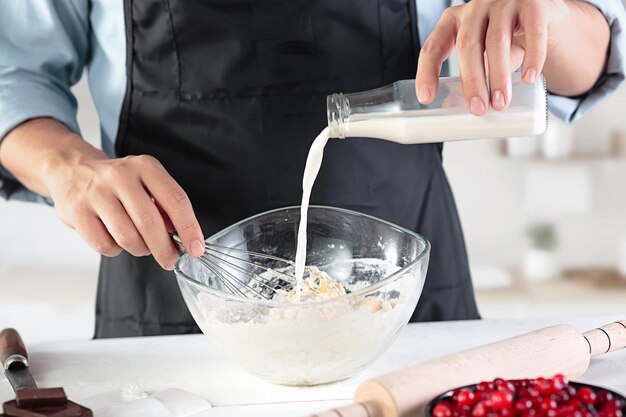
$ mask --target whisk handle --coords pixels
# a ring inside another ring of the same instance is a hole
[[[183,255],[186,251],[182,243],[182,241],[176,232],[175,232],[171,234],[172,239],[177,250],[179,254],[179,255]]]

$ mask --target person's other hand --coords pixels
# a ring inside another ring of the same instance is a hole
[[[557,42],[561,25],[567,20],[569,8],[564,0],[473,0],[469,4],[447,8],[438,23],[421,48],[416,78],[416,93],[421,104],[429,104],[434,100],[438,86],[438,79],[442,64],[456,48],[465,101],[471,112],[476,115],[482,115],[491,107],[499,111],[506,109],[511,101],[511,73],[522,64],[522,80],[528,83],[534,82],[542,71],[551,43]]]
[[[145,256],[151,254],[164,269],[172,270],[178,256],[169,233],[176,230],[189,254],[200,257],[204,250],[204,240],[201,229],[193,211],[191,202],[184,191],[155,158],[145,155],[111,159],[101,152],[95,150],[68,164],[55,167],[47,181],[48,190],[55,204],[56,211],[65,224],[73,228],[98,252],[106,256],[117,256],[123,249],[135,256]]]

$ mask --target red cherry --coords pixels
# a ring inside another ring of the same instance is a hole
[[[543,377],[538,377],[533,380],[533,382],[532,386],[537,389],[541,388],[539,387],[547,380]]]
[[[576,398],[572,398],[567,402],[567,406],[571,407],[574,411],[575,410],[582,408],[583,404],[581,400],[580,399],[575,397]]]
[[[555,417],[559,414],[558,413],[556,409],[551,409],[544,413],[544,416],[547,417]]]
[[[435,406],[432,411],[432,413],[433,417],[451,417],[452,415],[452,408],[450,404],[446,401],[439,401]]]
[[[623,403],[617,398],[613,396],[611,396],[611,398],[605,401],[603,405],[605,407],[611,407],[617,409],[622,409],[623,407]]]
[[[476,385],[476,386],[475,390],[478,392],[484,392],[489,391],[492,389],[492,385],[488,382],[484,381]]]
[[[463,407],[457,406],[452,408],[452,417],[471,417],[471,412],[470,414],[471,408],[469,407],[465,408]]]
[[[497,377],[492,382],[492,383],[494,387],[498,387],[502,385],[506,382],[503,378]]]
[[[622,402],[615,398],[612,398],[611,400],[601,405],[599,405],[599,410],[601,411],[605,410],[603,411],[621,410],[622,408]]]
[[[504,390],[513,392],[517,389],[516,388],[513,382],[500,378],[496,378],[492,383],[494,389],[500,391],[500,390]]]
[[[548,411],[552,410],[556,410],[557,406],[557,405],[556,401],[548,399],[542,402],[541,401],[539,408],[541,412],[545,414],[549,412]]]
[[[474,404],[476,396],[472,390],[468,389],[462,389],[454,392],[452,398],[453,403],[459,406],[470,406]]]
[[[513,394],[508,391],[497,391],[492,393],[491,398],[491,405],[494,410],[500,410],[512,407],[513,403]]]
[[[564,391],[559,392],[551,395],[550,398],[551,399],[555,401],[560,405],[569,401],[570,397],[568,393]]]
[[[600,390],[597,394],[596,402],[601,405],[602,405],[612,400],[614,397],[611,393],[605,390]]]
[[[501,388],[501,390],[504,390],[509,391],[513,393],[515,393],[517,389],[513,383],[511,382],[506,382]]]
[[[518,398],[514,403],[514,407],[515,411],[519,414],[525,413],[533,407],[533,404],[531,400],[527,398]]]
[[[580,399],[581,402],[586,405],[589,404],[595,404],[597,397],[596,393],[590,388],[588,387],[582,387],[578,389],[576,394],[576,398]]]
[[[563,406],[557,410],[557,416],[560,417],[565,417],[569,416],[570,413],[573,412],[573,409],[572,409],[567,406]]]
[[[538,390],[541,395],[547,396],[558,391],[556,388],[552,379],[546,379],[539,384]]]
[[[623,417],[623,414],[622,410],[618,409],[606,408],[604,408],[599,411],[598,416],[601,417]]]
[[[511,417],[515,415],[515,413],[513,409],[511,408],[505,408],[499,411],[499,415],[502,417]]]
[[[487,413],[487,410],[483,401],[478,401],[480,402],[476,403],[472,411],[472,417],[486,417]]]
[[[568,379],[562,374],[557,374],[552,378],[556,381],[563,385],[565,385],[569,383]]]

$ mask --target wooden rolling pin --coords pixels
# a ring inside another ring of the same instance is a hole
[[[563,325],[553,326],[461,352],[434,359],[366,381],[356,391],[354,404],[317,414],[311,417],[414,417],[420,415],[425,404],[436,396],[450,389],[500,377],[507,379],[534,378],[541,376],[549,377],[559,373],[571,378],[579,377],[587,370],[591,357],[626,347],[626,320],[621,320],[584,333],[571,326]]]

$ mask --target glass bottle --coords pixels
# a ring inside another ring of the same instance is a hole
[[[327,111],[330,137],[340,138],[353,137],[368,137],[384,139],[405,144],[451,141],[455,140],[489,138],[528,136],[543,134],[547,126],[547,95],[544,78],[540,76],[532,85],[522,82],[520,72],[512,73],[512,95],[509,107],[504,111],[496,111],[490,108],[483,116],[475,116],[468,110],[463,96],[460,77],[448,77],[440,79],[436,98],[431,104],[423,105],[417,100],[414,80],[401,80],[390,85],[372,90],[347,94],[337,93],[327,97]]]

